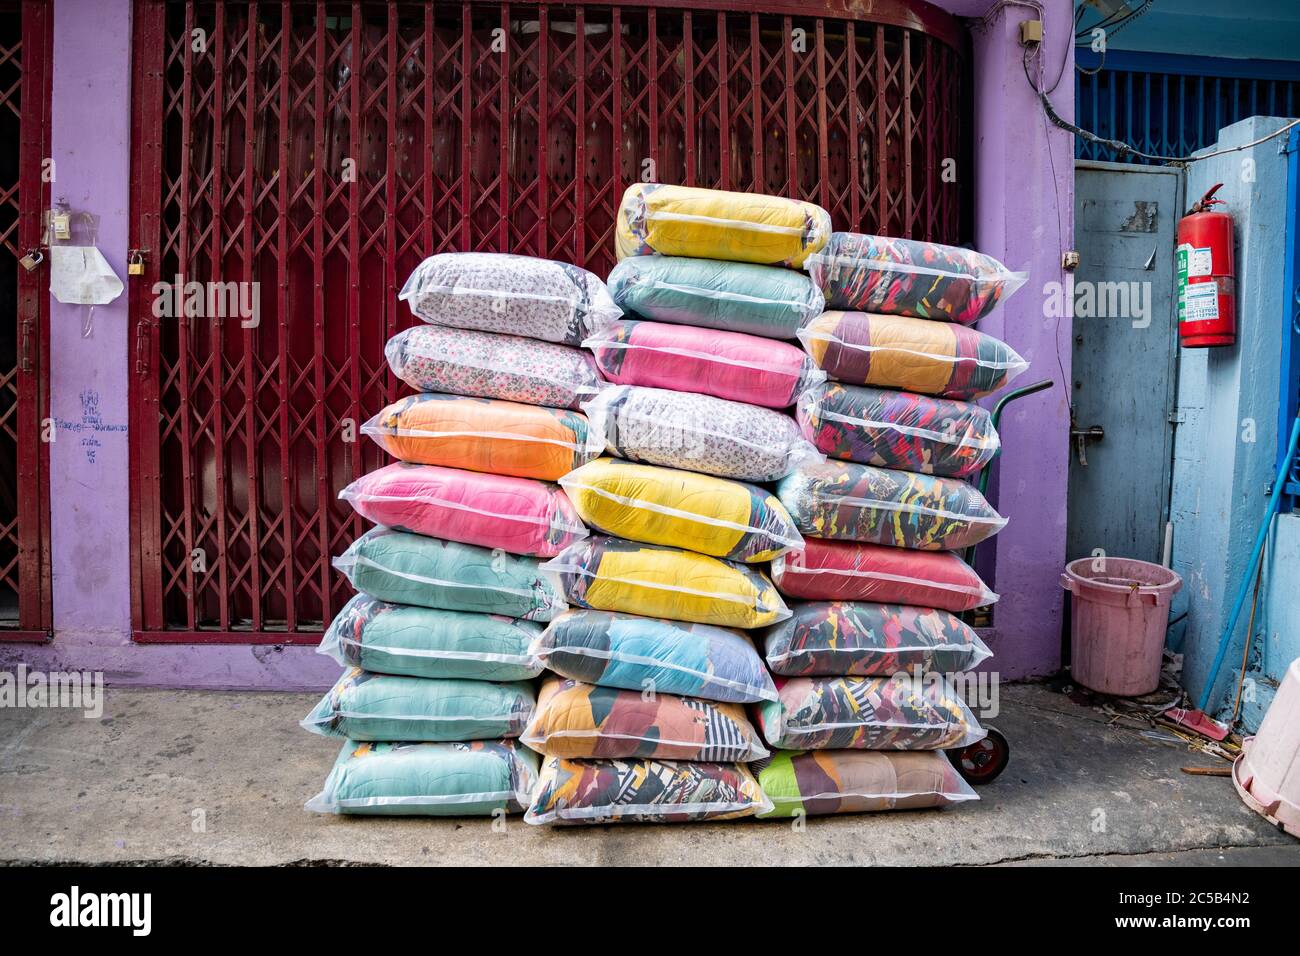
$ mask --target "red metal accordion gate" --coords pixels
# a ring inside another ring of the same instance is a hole
[[[662,4],[454,2],[440,4],[138,1],[135,44],[133,245],[144,251],[145,275],[131,285],[137,332],[132,402],[134,563],[137,640],[309,643],[349,594],[329,560],[364,529],[335,495],[344,484],[382,462],[379,450],[355,439],[355,428],[399,392],[381,354],[386,338],[411,322],[395,298],[405,277],[425,255],[448,250],[508,250],[578,263],[604,276],[612,266],[615,204],[627,182],[644,179],[804,197],[830,209],[835,226],[952,242],[963,238],[963,174],[952,181],[946,170],[967,170],[967,44],[954,19],[912,0],[876,0],[867,23],[846,0],[810,4],[672,0]],[[259,320],[155,316],[154,283],[257,282]]]
[[[19,264],[20,258],[42,247],[43,211],[49,204],[48,158],[50,154],[51,10],[46,0],[0,1],[0,641],[47,641],[52,627],[49,542],[48,475],[49,449],[44,420],[48,414],[48,354],[49,330],[48,265],[29,271]]]

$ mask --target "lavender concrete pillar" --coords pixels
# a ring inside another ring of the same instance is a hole
[[[1063,600],[1058,578],[1064,563],[1069,443],[1071,320],[1045,316],[1043,285],[1062,280],[1061,253],[1073,248],[1073,136],[1051,125],[1025,76],[1018,23],[1038,16],[1028,3],[993,3],[986,18],[972,26],[974,67],[975,239],[977,247],[1030,276],[1019,292],[979,326],[983,331],[1009,342],[1032,366],[1012,386],[1052,378],[1055,387],[1008,406],[1001,425],[1003,449],[994,477],[995,502],[1011,522],[992,542],[992,560],[996,589],[1002,595],[994,613],[993,668],[1008,678],[1050,674],[1059,668]],[[1051,100],[1058,115],[1073,119],[1073,31],[1071,3],[1049,2],[1045,13],[1042,71],[1046,88],[1062,78]],[[970,2],[953,0],[953,12],[971,15]]]

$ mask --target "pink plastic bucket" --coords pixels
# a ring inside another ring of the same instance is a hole
[[[1300,658],[1292,662],[1255,736],[1244,741],[1242,753],[1234,764],[1233,779],[1238,792],[1248,805],[1295,836],[1300,837]]]
[[[1075,680],[1094,691],[1117,696],[1141,696],[1157,689],[1170,602],[1182,583],[1180,576],[1165,567],[1134,559],[1101,557],[1079,559],[1069,563],[1061,577],[1061,585],[1072,594],[1072,673]]]

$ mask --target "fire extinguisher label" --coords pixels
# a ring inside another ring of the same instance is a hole
[[[1211,248],[1191,248],[1188,258],[1187,272],[1190,278],[1211,276],[1213,272],[1213,262]]]
[[[1219,319],[1219,306],[1218,299],[1219,293],[1218,282],[1210,282],[1187,285],[1183,297],[1183,306],[1179,317],[1180,321],[1189,322],[1211,321]]]

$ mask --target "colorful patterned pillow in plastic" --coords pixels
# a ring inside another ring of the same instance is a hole
[[[994,603],[999,598],[959,556],[946,552],[915,551],[878,545],[807,538],[803,549],[775,558],[771,567],[772,580],[784,595],[805,600],[835,600],[909,604],[958,612]]]
[[[407,462],[457,468],[486,473],[554,481],[571,470],[598,456],[604,447],[602,432],[591,432],[586,417],[578,412],[496,400],[427,393],[409,396],[389,405],[360,428],[393,457]]]
[[[760,784],[774,809],[761,815],[764,819],[941,807],[979,798],[942,752],[879,752],[855,750],[814,750],[810,751],[778,751],[771,759],[754,765]]]
[[[390,368],[397,377],[420,392],[444,393],[507,400],[526,404],[574,409],[583,401],[600,391],[604,383],[591,355],[577,348],[519,337],[422,324],[399,333],[389,340],[384,351]]]
[[[349,502],[360,515],[381,526],[526,555],[551,557],[588,533],[569,499],[557,485],[530,479],[398,462],[364,476],[345,487],[338,497]]]
[[[808,256],[821,250],[829,240],[832,226],[827,211],[811,203],[774,196],[652,183],[634,183],[626,190],[620,203],[615,230],[617,258],[654,253],[665,255],[788,266],[801,269]]]
[[[861,234],[835,232],[821,252],[808,257],[807,269],[825,296],[829,308],[899,315],[971,325],[990,313],[997,304],[1009,297],[1026,281],[1027,273],[1014,273],[993,257],[971,250],[929,242]]]
[[[383,601],[449,610],[495,614],[546,622],[567,608],[555,576],[542,572],[536,558],[514,556],[475,546],[376,527],[359,538],[332,563],[356,589]]]
[[[778,411],[698,394],[635,386],[612,386],[582,406],[594,435],[603,436],[608,451],[630,460],[752,482],[775,481],[806,461],[821,461],[824,456],[802,437],[794,420]]]
[[[785,508],[773,494],[757,486],[681,470],[633,463],[618,459],[602,458],[584,465],[559,481],[583,521],[599,531],[631,540],[684,548],[704,554],[749,563],[766,561],[802,544],[802,538]]]
[[[632,256],[618,263],[608,277],[609,292],[623,309],[644,318],[672,324],[709,328],[777,339],[794,339],[799,328],[809,319],[823,311],[824,302],[821,292],[805,273],[779,267],[672,256]]]
[[[886,676],[905,671],[949,673],[969,670],[992,655],[974,631],[952,613],[943,610],[904,605],[861,602],[809,602],[795,605],[790,618],[767,629],[764,636],[767,663],[774,673],[787,676]]]
[[[479,740],[453,743],[429,743],[345,742],[320,794],[308,801],[304,809],[319,812],[353,815],[422,816],[487,816],[496,812],[519,813],[528,807],[538,776],[538,758],[534,753],[510,740]]]
[[[737,631],[703,624],[695,624],[589,609],[567,611],[551,622],[529,650],[543,666],[563,676],[603,686],[681,695],[725,702],[745,703],[778,699],[772,679],[749,637]]]
[[[861,312],[826,311],[809,321],[797,334],[816,364],[832,378],[853,384],[877,386],[965,400],[993,393],[1025,370],[1029,365],[1006,343],[978,331],[958,325],[897,316],[878,315]]]
[[[359,593],[344,606],[326,631],[317,650],[342,665],[359,667],[370,672],[418,677],[507,681],[528,680],[541,674],[542,665],[529,650],[543,632],[539,623],[495,615],[452,611],[383,602]]]
[[[945,678],[938,675],[915,676],[899,674],[888,677],[802,677],[777,680],[779,700],[759,705],[759,723],[769,745],[781,749],[937,750],[964,747],[986,736],[968,707]]]
[[[770,810],[772,806],[746,765],[645,759],[574,760],[558,757],[544,758],[533,801],[524,818],[529,824],[596,824],[618,822],[688,822],[746,817]]]
[[[476,252],[438,254],[425,259],[409,276],[398,297],[407,302],[415,316],[426,322],[461,329],[509,334],[576,346],[591,333],[622,316],[602,281],[592,273],[571,264],[518,255]]]
[[[519,739],[543,755],[571,758],[649,758],[717,762],[748,762],[768,755],[740,704],[716,702],[661,693],[602,687],[568,679],[550,678],[541,687],[535,714]]]
[[[544,565],[542,570],[559,573],[568,599],[578,606],[675,620],[744,628],[759,627],[785,619],[790,613],[774,586],[763,573],[751,567],[675,548],[640,543],[596,534],[573,545]]]
[[[995,457],[1001,445],[988,410],[975,404],[913,393],[830,382],[812,387],[799,398],[796,415],[803,435],[820,451],[832,458],[919,473],[965,478],[978,472]]]
[[[1007,523],[974,487],[964,481],[839,461],[827,461],[801,467],[778,484],[778,495],[802,533],[825,539],[850,540],[921,550],[961,550],[996,534]]]
[[[653,322],[620,320],[585,340],[583,346],[592,350],[600,371],[609,382],[707,394],[722,399],[779,409],[791,406],[806,388],[826,378],[804,351],[789,343],[738,333]]]
[[[533,714],[535,699],[531,684],[523,682],[495,683],[474,680],[438,679],[372,674],[354,668],[343,675],[301,723],[302,728],[324,736],[344,737],[359,741],[464,741],[518,736]]]

